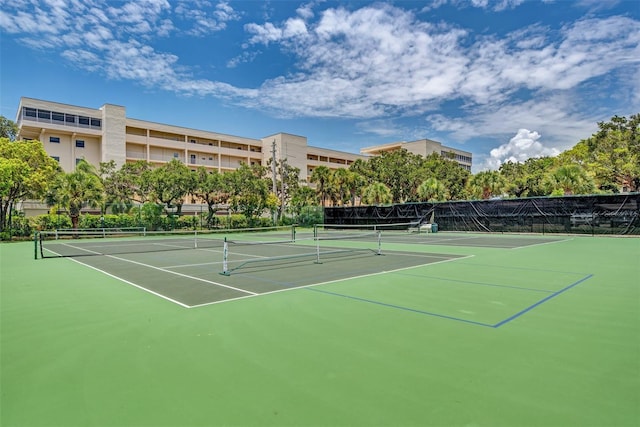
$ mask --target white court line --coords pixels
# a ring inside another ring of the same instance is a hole
[[[190,308],[190,306],[168,297],[162,294],[160,294],[147,288],[143,287],[132,282],[122,278],[114,275],[96,267],[84,263],[73,258],[69,258],[74,262],[78,263],[82,265],[90,268],[106,275],[113,278],[135,287],[144,291],[152,294],[161,298],[179,305],[185,308]]]
[[[282,292],[286,292],[301,289],[323,285],[327,284],[336,283],[348,280],[368,277],[401,271],[448,262],[450,262],[475,257],[475,255],[469,255],[464,257],[452,258],[435,262],[389,270],[379,272],[347,277],[324,282],[322,282],[306,285],[286,288],[254,295],[238,297],[190,306],[189,308],[195,308],[217,304],[243,299],[263,296]]]
[[[210,284],[227,288],[254,296],[259,295],[259,294],[220,283],[180,273],[175,272],[158,267],[153,266],[135,261],[111,255],[105,255],[107,257],[154,269],[183,277],[192,279]],[[105,274],[111,277],[138,288],[160,297],[164,299],[175,303],[183,307],[188,308],[193,307],[182,303],[137,284],[93,266],[82,262],[72,257],[71,260]],[[53,250],[49,252],[56,253]],[[86,252],[94,252],[88,250]]]
[[[573,240],[573,238],[572,238],[560,240],[545,242],[537,243],[529,245],[524,246],[520,246],[512,248],[512,250],[522,249],[525,248],[543,245],[561,243]]]
[[[177,304],[185,308],[195,308],[260,296],[272,294],[328,284],[341,282],[348,280],[368,277],[427,266],[470,258],[474,257],[474,255],[452,258],[442,257],[447,259],[440,261],[378,272],[348,277],[322,282],[271,291],[270,292],[256,293],[226,285],[216,282],[191,276],[142,263],[111,255],[105,255],[105,256],[119,260],[147,267],[172,274],[239,291],[248,295],[200,304],[190,306],[127,280],[98,268],[82,262],[74,258],[69,258],[73,261],[102,273],[108,276],[169,301]],[[407,256],[426,257],[425,255],[409,255]],[[438,256],[430,256],[434,258],[438,258]],[[400,252],[398,251],[389,251],[392,252]],[[94,252],[88,250],[86,252]],[[56,253],[54,251],[49,252]]]
[[[164,272],[206,283],[227,288],[248,294],[257,295],[257,293],[252,292],[220,283],[181,273],[176,272],[159,267],[154,266],[147,264],[111,255],[105,255],[108,257],[122,261],[131,263]]]
[[[185,264],[184,264],[165,266],[157,267],[164,269],[179,268],[196,267],[200,266],[213,265],[220,264],[223,262],[207,262],[203,263]]]

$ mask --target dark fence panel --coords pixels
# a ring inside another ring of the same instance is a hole
[[[628,194],[577,196],[446,202],[430,203],[412,203],[383,206],[325,207],[324,220],[326,224],[384,224],[414,222],[419,223],[438,223],[438,230],[447,231],[560,233],[593,234],[640,235],[640,193]]]

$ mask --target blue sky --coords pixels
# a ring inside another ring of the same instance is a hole
[[[545,1],[501,0],[454,0],[378,2],[348,1],[204,1],[0,0],[0,114],[14,120],[20,96],[96,108],[108,103],[126,106],[128,117],[253,138],[284,132],[306,136],[310,145],[356,153],[365,146],[427,138],[474,153],[474,171],[497,168],[503,161],[557,154],[597,131],[597,122],[640,112],[640,2],[607,0]]]

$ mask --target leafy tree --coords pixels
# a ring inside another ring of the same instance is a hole
[[[555,160],[550,157],[542,157],[540,158],[532,158],[527,160],[523,163],[509,161],[502,164],[499,170],[506,183],[504,191],[509,196],[521,197],[542,196],[547,194],[546,190],[543,184],[548,171],[554,167]]]
[[[15,141],[19,132],[18,126],[12,121],[8,119],[3,116],[0,116],[0,138],[6,138],[11,141]]]
[[[280,200],[276,194],[272,192],[269,192],[264,202],[264,206],[266,210],[267,208],[271,214],[271,218],[276,218],[275,216],[277,213],[279,209],[280,205]]]
[[[239,169],[229,173],[230,191],[231,196],[230,200],[231,206],[234,210],[241,212],[250,222],[254,222],[256,217],[261,214],[268,205],[269,189],[269,180],[264,178],[266,169],[262,166],[257,165],[251,166],[242,163]]]
[[[229,174],[221,174],[216,171],[208,171],[205,167],[201,166],[196,170],[194,179],[195,183],[193,191],[193,195],[199,198],[207,204],[208,208],[207,222],[208,226],[213,225],[213,219],[216,211],[215,206],[219,204],[228,202],[230,196],[229,179]]]
[[[74,172],[59,174],[47,198],[49,206],[57,205],[67,210],[69,216],[71,220],[73,229],[77,229],[81,210],[84,206],[99,207],[103,201],[103,195],[104,187],[96,169],[90,164],[83,159],[77,164]]]
[[[390,189],[384,184],[379,182],[375,182],[371,184],[364,188],[362,198],[362,202],[365,204],[371,205],[375,204],[376,205],[392,203],[393,201],[393,196]]]
[[[112,160],[108,162],[101,162],[99,168],[99,176],[101,177],[105,193],[105,196],[102,211],[105,212],[110,211],[113,213],[125,213],[129,211],[133,205],[133,187],[128,176],[123,171],[123,169],[117,169],[115,162]]]
[[[447,192],[447,199],[452,200],[457,200],[466,198],[466,185],[471,176],[470,172],[462,167],[455,161],[441,156],[435,153],[425,157],[425,168],[427,172],[426,176],[431,176],[439,180],[444,186]]]
[[[415,200],[417,197],[417,188],[424,178],[423,172],[423,157],[409,152],[405,148],[390,152],[384,152],[379,156],[373,157],[368,160],[369,166],[368,177],[371,182],[379,182],[385,184],[391,192],[393,202],[402,203],[406,201]]]
[[[279,213],[279,217],[282,218],[286,208],[291,202],[294,193],[296,192],[300,185],[300,169],[292,166],[288,164],[287,159],[276,161],[276,173],[277,177],[276,184],[276,190],[278,199]],[[272,158],[268,160],[267,166],[268,170],[271,166]]]
[[[150,163],[140,160],[133,163],[125,163],[120,169],[116,169],[115,161],[100,164],[99,173],[104,185],[106,194],[105,205],[111,208],[113,212],[124,212],[131,207],[135,201],[141,204],[149,201],[150,186],[146,178],[152,168]]]
[[[587,139],[581,141],[572,148],[558,155],[558,165],[564,165],[576,164],[583,167],[593,178],[596,186],[603,191],[618,192],[620,188],[625,187],[632,191],[640,191],[640,114],[635,114],[628,119],[624,117],[614,116],[611,121],[598,123],[599,131]]]
[[[359,176],[363,178],[362,186],[363,185],[365,186],[372,183],[371,178],[373,174],[369,166],[369,160],[357,159],[349,166],[349,170]]]
[[[176,159],[172,159],[171,161],[157,168],[148,170],[140,177],[147,186],[148,192],[152,199],[162,204],[168,209],[177,208],[176,213],[180,215],[184,199],[194,188],[194,183],[193,176],[188,168],[183,163]],[[171,216],[172,211],[168,211]]]
[[[41,142],[34,140],[11,141],[7,138],[0,138],[0,232],[4,231],[11,220],[11,213],[16,202],[28,199],[39,199],[44,196],[54,178],[60,171],[58,163],[47,155]]]
[[[617,192],[619,187],[628,186],[633,191],[640,189],[640,114],[636,114],[628,120],[624,117],[615,116],[609,123],[599,122],[600,131],[587,141],[591,153],[589,165],[589,169],[593,174],[600,188]]]

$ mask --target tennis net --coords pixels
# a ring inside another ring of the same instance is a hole
[[[264,268],[276,268],[288,264],[311,263],[319,264],[334,259],[344,259],[356,256],[371,255],[381,255],[382,235],[381,231],[371,231],[367,233],[360,233],[356,238],[352,235],[342,236],[338,235],[296,239],[295,242],[261,242],[257,244],[249,244],[245,242],[226,239],[223,246],[222,267],[220,274],[228,276],[239,270],[254,270]]]
[[[291,243],[295,238],[295,226],[290,226],[211,230],[148,231],[143,229],[129,230],[119,230],[101,229],[97,230],[49,231],[38,232],[35,236],[35,257],[47,258],[126,254],[192,249],[223,249],[225,237],[233,236],[234,240],[240,242],[255,243],[259,241],[272,242],[282,241]]]
[[[378,224],[316,224],[314,227],[314,237],[326,237],[337,236],[347,238],[351,237],[359,239],[363,236],[373,237],[376,231],[380,231],[386,235],[397,234],[401,234],[413,232],[420,232],[420,227],[418,222],[408,222],[406,223]]]

